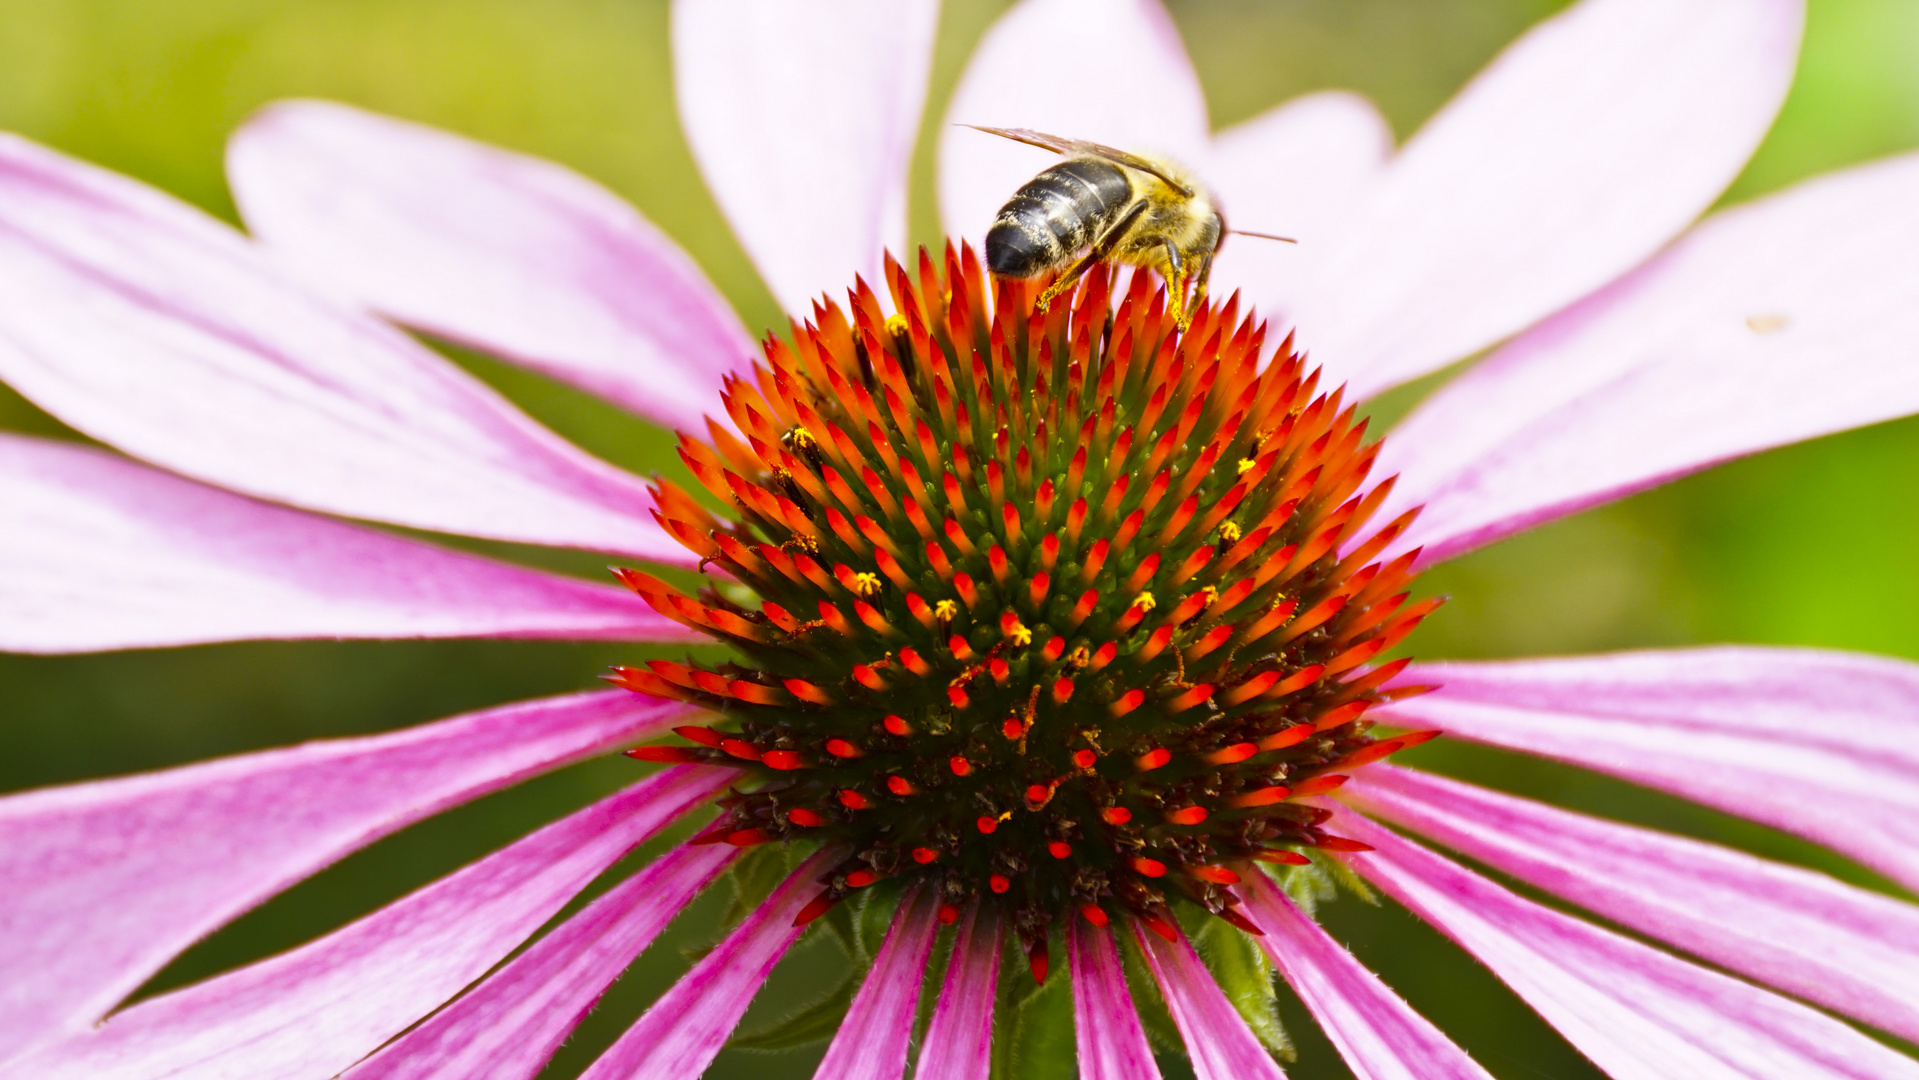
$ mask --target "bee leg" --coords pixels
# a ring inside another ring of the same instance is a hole
[[[1118,242],[1147,209],[1144,199],[1136,202],[1096,240],[1088,252],[1065,271],[1041,294],[1036,303],[1037,310],[1045,313],[1053,299],[1070,289],[1089,268],[1110,255]]]
[[[1207,298],[1210,275],[1215,255],[1209,251],[1201,260],[1195,275],[1196,286],[1192,302],[1192,307],[1195,311],[1202,306]]]
[[[1167,283],[1169,304],[1177,324],[1183,332],[1189,325],[1192,317],[1185,302],[1186,273],[1178,247],[1169,239],[1162,241],[1166,259],[1166,269],[1163,275]]]

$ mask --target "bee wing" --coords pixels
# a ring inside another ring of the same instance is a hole
[[[1022,128],[1002,128],[965,124],[977,130],[1053,151],[1062,155],[1098,157],[1125,167],[1150,174],[1190,199],[1194,193],[1191,188],[1166,173],[1162,167],[1145,158],[1097,143],[1060,137]]]

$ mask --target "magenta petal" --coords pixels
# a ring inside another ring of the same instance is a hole
[[[312,743],[149,774],[29,792],[0,799],[0,1059],[61,1031],[86,1029],[189,944],[296,881],[406,824],[587,754],[651,737],[688,714],[688,707],[620,691],[603,691],[504,706],[380,736]]]
[[[938,0],[867,0],[821,5],[762,0],[731,4],[676,0],[671,13],[676,92],[683,127],[699,168],[739,239],[784,309],[803,314],[821,293],[841,294],[857,272],[884,296],[881,250],[904,251],[907,175],[922,110],[938,15]]]
[[[1714,963],[1910,1039],[1919,1037],[1919,907],[1841,883],[1830,877],[1706,843],[1598,819],[1411,770],[1378,764],[1356,774],[1340,795],[1373,817],[1383,818],[1642,933],[1667,941]]]
[[[532,1080],[608,987],[654,940],[668,922],[727,866],[740,850],[720,844],[678,847],[605,894],[428,1020],[386,1045],[346,1073],[345,1080],[465,1080],[483,1075],[491,1080]]]
[[[803,931],[791,924],[803,907],[823,891],[818,878],[843,858],[845,853],[826,849],[806,861],[720,944],[660,998],[582,1076],[582,1080],[682,1080],[700,1075],[718,1053],[774,967]]]
[[[284,954],[131,1007],[93,1030],[56,1042],[13,1064],[21,1076],[145,1080],[163,1076],[322,1077],[334,1075],[432,1011],[502,959],[607,867],[680,815],[705,802],[732,779],[730,771],[684,766],[669,770],[561,820],[330,935]]]
[[[504,637],[691,641],[692,632],[662,617],[626,591],[522,568],[240,497],[77,444],[0,434],[0,650],[57,653],[267,638]]]
[[[1182,933],[1177,942],[1168,942],[1134,924],[1134,931],[1159,986],[1168,1009],[1181,1034],[1197,1080],[1282,1080],[1284,1074],[1241,1017]]]
[[[1799,1080],[1919,1077],[1919,1064],[1822,1013],[1754,986],[1692,964],[1525,899],[1373,823],[1347,815],[1345,833],[1377,849],[1348,859],[1361,873],[1487,965],[1587,1057],[1613,1077],[1677,1080],[1789,1077]]]
[[[1426,1019],[1418,1014],[1312,920],[1303,914],[1263,873],[1253,873],[1240,888],[1247,913],[1265,934],[1256,941],[1308,1008],[1359,1080],[1491,1080],[1490,1075]]]
[[[1213,272],[1212,291],[1222,296],[1237,288],[1260,315],[1280,329],[1294,322],[1301,296],[1310,281],[1313,255],[1333,243],[1384,173],[1393,145],[1392,129],[1369,101],[1358,95],[1339,90],[1301,96],[1221,132],[1213,143],[1204,177],[1220,200],[1230,227],[1295,238],[1298,246],[1257,238],[1229,237],[1221,244]]]
[[[1301,318],[1304,343],[1363,397],[1483,349],[1612,280],[1650,255],[1708,207],[1736,175],[1771,125],[1794,73],[1803,18],[1803,0],[1585,0],[1520,37],[1409,141],[1352,229],[1314,270],[1315,291]]]
[[[915,1080],[975,1080],[990,1073],[995,1000],[1002,946],[1002,927],[995,909],[977,902],[969,907],[957,931],[943,985],[916,1064]]]
[[[922,984],[938,927],[936,897],[932,891],[921,890],[901,902],[892,924],[859,991],[815,1073],[816,1080],[898,1080],[904,1073]]]
[[[1204,96],[1176,28],[1158,0],[1023,0],[994,24],[978,46],[951,99],[940,139],[940,202],[946,233],[979,243],[1000,206],[1026,180],[1059,160],[1051,153],[954,124],[1030,128],[1065,137],[1095,141],[1133,151],[1169,154],[1193,169],[1204,169],[1210,130]],[[1081,69],[1061,65],[1062,49],[1081,59]],[[1124,92],[1115,92],[1114,78],[1124,81]]]
[[[660,230],[607,189],[563,167],[435,130],[332,103],[293,100],[268,107],[236,132],[228,147],[228,175],[249,230],[327,284],[400,322],[508,358],[586,389],[669,426],[701,431],[701,414],[715,409],[720,375],[749,366],[756,349],[738,319],[690,258]]]
[[[1401,678],[1445,684],[1440,692],[1393,705],[1381,719],[1444,730],[1448,735],[1500,745],[1597,769],[1813,839],[1919,890],[1919,664],[1844,653],[1794,649],[1726,647],[1547,660],[1419,665]]]
[[[457,367],[386,324],[327,300],[280,268],[235,230],[165,194],[15,137],[0,138],[0,376],[38,405],[85,433],[154,463],[237,491],[322,511],[447,532],[685,561],[689,557],[648,516],[653,502],[642,483],[564,442]]]
[[[1427,508],[1398,546],[1426,545],[1426,561],[1450,556],[1538,524],[1742,455],[1919,411],[1919,366],[1910,362],[1905,348],[1919,330],[1919,219],[1919,155],[1908,155],[1811,180],[1783,193],[1715,215],[1648,265],[1519,338],[1439,392],[1395,430],[1376,468],[1401,476],[1384,516],[1423,502]]]
[[[1080,919],[1068,918],[1068,954],[1073,993],[1077,1057],[1081,1080],[1159,1080],[1160,1074],[1127,986],[1124,972],[1111,929],[1092,927]]]

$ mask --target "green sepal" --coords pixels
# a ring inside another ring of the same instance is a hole
[[[1184,1053],[1184,1041],[1164,1002],[1159,986],[1134,935],[1114,927],[1110,932],[1114,935],[1131,996],[1137,1013],[1150,1042],[1159,1050]]]
[[[1217,918],[1208,918],[1193,938],[1196,949],[1217,983],[1263,1045],[1283,1061],[1296,1061],[1296,1050],[1280,1019],[1277,1002],[1275,973],[1266,955],[1249,936]]]
[[[833,1035],[840,1026],[861,983],[864,967],[854,967],[836,988],[820,999],[764,1029],[745,1035],[736,1035],[726,1044],[732,1048],[769,1052],[786,1050],[822,1040]]]
[[[1063,963],[1056,964],[1044,986],[1034,985],[1025,957],[1014,944],[1017,936],[1009,934],[1007,954],[1001,970],[992,1058],[991,1080],[1027,1080],[1078,1075],[1070,982]]]

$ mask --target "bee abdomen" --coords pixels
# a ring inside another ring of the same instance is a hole
[[[1118,166],[1093,158],[1075,158],[1046,169],[1020,188],[1001,209],[985,239],[986,262],[991,273],[1011,277],[1028,277],[1060,264],[1091,243],[1133,198],[1132,183]]]

